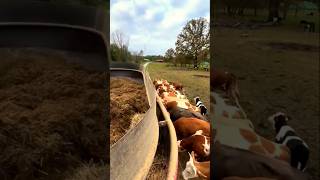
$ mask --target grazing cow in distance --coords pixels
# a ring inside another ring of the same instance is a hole
[[[235,101],[240,98],[240,94],[238,88],[238,84],[237,79],[235,75],[226,71],[224,71],[213,68],[210,73],[210,86],[214,89],[220,89],[222,88],[226,93],[228,97]]]
[[[285,113],[279,112],[274,114],[268,118],[269,122],[272,123],[274,130],[275,128],[276,136],[275,141],[280,144],[286,145],[290,150],[291,154],[291,165],[296,168],[302,171],[305,171],[308,159],[309,159],[309,148],[307,144],[299,137],[297,135],[295,131],[287,123],[289,119],[289,118]]]
[[[188,137],[193,135],[194,134],[199,130],[202,130],[204,136],[210,136],[210,123],[206,121],[200,119],[194,118],[190,118],[182,117],[180,118],[174,122],[173,123],[174,126],[176,131],[178,141],[179,140],[180,140]]]
[[[202,115],[206,115],[207,113],[207,108],[206,107],[200,99],[200,97],[195,97],[194,100],[196,104],[196,107],[200,108],[200,111]]]
[[[182,117],[191,117],[196,118],[207,121],[207,119],[198,112],[195,111],[191,109],[187,109],[179,107],[178,108],[178,103],[176,101],[167,102],[165,106],[170,115],[170,118],[173,122]]]
[[[195,151],[195,155],[198,161],[209,161],[210,159],[210,137],[209,137],[202,135],[202,130],[200,130],[191,136],[178,141],[177,143],[178,145],[179,151],[183,151],[186,150],[189,152]]]
[[[210,178],[210,161],[200,162],[197,161],[194,156],[194,152],[192,151],[190,156],[190,152],[189,155],[190,159],[189,160],[186,164],[186,167],[182,173],[183,177],[185,180],[193,178],[200,177],[200,178],[209,180]]]
[[[224,145],[217,141],[211,146],[211,156],[213,160],[211,166],[214,167],[214,173],[212,173],[213,179],[221,180],[226,177],[234,176],[251,178],[249,177],[263,177],[274,178],[278,180],[308,180],[308,175],[292,167],[287,163],[283,161],[254,153],[249,151]]]

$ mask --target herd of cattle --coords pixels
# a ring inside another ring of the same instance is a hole
[[[179,151],[188,151],[190,156],[190,160],[186,163],[186,167],[182,174],[184,179],[194,178],[197,177],[205,179],[210,179],[210,124],[206,118],[207,109],[201,101],[199,97],[195,97],[195,106],[191,104],[187,97],[183,94],[183,88],[181,84],[174,83],[170,83],[165,80],[155,80],[154,82],[157,92],[170,115],[172,121],[175,128],[178,141],[178,145]]]
[[[210,128],[210,122],[207,118],[207,109],[198,96],[194,99],[196,106],[192,105],[183,92],[183,85],[176,83],[171,83],[165,80],[155,80],[154,82],[157,92],[166,108],[169,113],[177,134],[179,151],[188,151],[190,158],[182,174],[185,179],[199,177],[203,179],[210,179],[210,159],[214,170],[211,174],[214,179],[233,180],[249,179],[256,180],[286,179],[291,180],[303,180],[308,178],[304,172],[306,168],[309,155],[309,147],[296,133],[294,129],[287,124],[291,117],[281,112],[276,113],[266,119],[271,123],[275,131],[275,141],[269,140],[261,136],[255,131],[253,123],[248,119],[238,102],[240,95],[238,88],[236,75],[220,70],[215,69],[211,71],[210,85],[214,89],[210,94],[211,105],[211,120],[214,127]],[[213,139],[212,147],[210,152],[210,146],[211,139]],[[219,95],[215,90],[223,90]],[[232,104],[234,101],[236,105]]]

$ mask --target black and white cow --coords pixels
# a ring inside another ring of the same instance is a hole
[[[307,144],[299,137],[297,135],[294,129],[287,124],[289,118],[285,113],[279,112],[278,112],[268,118],[268,119],[272,124],[276,132],[276,136],[275,139],[276,143],[282,144],[287,146],[290,150],[291,154],[291,166],[292,166],[302,171],[305,171],[307,162],[309,157],[309,148]]]
[[[195,97],[194,100],[196,104],[196,107],[200,108],[200,111],[202,115],[206,115],[207,113],[207,108],[206,107],[200,99],[199,97]]]

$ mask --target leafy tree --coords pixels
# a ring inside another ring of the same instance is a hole
[[[175,52],[173,48],[169,48],[166,52],[165,54],[165,58],[168,62],[172,62],[174,60]],[[176,64],[174,61],[173,63],[176,65]]]
[[[178,35],[176,43],[176,53],[178,54],[182,54],[193,57],[192,58],[194,68],[198,68],[198,57],[200,52],[205,49],[209,47],[209,25],[206,19],[204,18],[200,18],[198,19],[193,19],[187,22],[187,23],[180,34]]]

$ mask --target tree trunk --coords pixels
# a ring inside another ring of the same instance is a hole
[[[230,5],[228,5],[227,8],[228,15],[231,16],[232,14],[232,10]]]
[[[198,68],[198,66],[197,63],[198,65],[197,58],[197,54],[194,59],[194,68]]]
[[[280,0],[269,0],[269,14],[268,19],[269,23],[271,20],[272,22],[274,18],[279,18],[279,14]]]
[[[256,18],[257,14],[257,8],[254,8],[254,15]]]
[[[287,16],[287,14],[288,6],[286,4],[283,10],[283,20],[285,20]]]
[[[298,13],[298,6],[296,5],[295,13],[295,17],[297,17]]]

